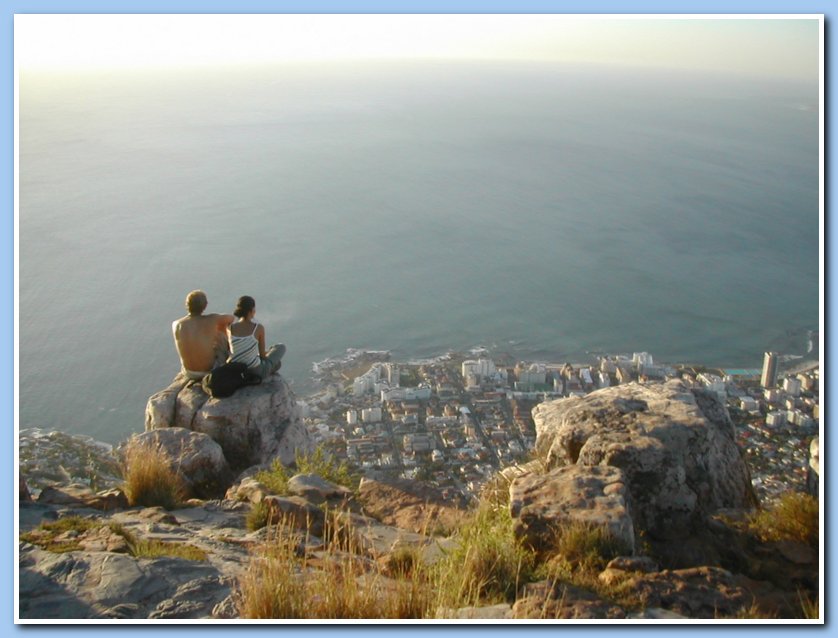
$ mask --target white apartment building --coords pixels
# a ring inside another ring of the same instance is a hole
[[[758,402],[754,398],[749,396],[745,396],[740,399],[740,409],[750,412],[754,412],[758,410],[759,406]]]
[[[787,424],[787,413],[784,411],[775,411],[769,413],[766,417],[766,425],[770,427],[781,427]]]
[[[362,410],[361,414],[361,418],[364,423],[376,423],[381,421],[382,417],[382,411],[381,407],[374,407],[372,408],[366,408]]]
[[[461,368],[461,372],[464,379],[468,373],[476,374],[480,378],[492,376],[496,373],[496,368],[492,360],[482,358],[477,360],[467,360],[462,363]]]
[[[786,377],[783,382],[783,389],[789,394],[795,397],[799,395],[801,390],[802,384],[799,378],[795,377]]]

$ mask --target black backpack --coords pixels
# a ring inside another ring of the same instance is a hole
[[[259,376],[249,371],[245,363],[237,362],[231,362],[223,365],[213,370],[202,379],[202,387],[207,394],[214,398],[224,398],[232,396],[236,390],[247,385],[256,385],[262,381]]]

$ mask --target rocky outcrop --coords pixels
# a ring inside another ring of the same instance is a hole
[[[293,393],[281,375],[272,375],[260,385],[241,388],[232,397],[220,399],[210,398],[198,383],[189,382],[179,374],[170,386],[152,396],[146,405],[145,431],[176,427],[206,434],[221,446],[227,462],[235,472],[276,459],[286,466],[294,464],[296,452],[306,453],[311,451],[313,443],[301,420]]]
[[[122,481],[121,466],[110,445],[82,435],[75,435],[57,431],[48,431],[36,428],[22,429],[19,435],[19,452],[20,474],[34,497],[43,487],[59,485],[85,484],[95,490],[117,487]]]
[[[598,468],[608,467],[620,470],[635,529],[658,539],[675,539],[690,535],[709,514],[721,508],[750,508],[756,504],[748,469],[734,440],[732,424],[724,406],[714,394],[687,388],[679,380],[665,383],[644,385],[634,383],[603,389],[583,396],[542,403],[532,411],[537,433],[536,447],[545,458],[548,468],[575,466],[574,481]],[[561,489],[562,474],[551,473],[541,478],[516,479],[514,483],[525,480],[532,500],[548,498],[536,494],[539,481],[550,494]],[[588,499],[588,507],[593,510],[614,505],[606,500]]]
[[[116,488],[95,492],[87,486],[82,484],[71,484],[66,486],[47,486],[40,492],[37,502],[41,504],[66,505],[109,511],[127,507],[128,501],[122,489]]]
[[[208,435],[178,427],[173,427],[148,431],[131,438],[130,444],[158,450],[162,452],[172,470],[180,476],[190,497],[205,498],[216,498],[222,495],[233,480],[233,474],[227,462],[220,445],[211,439]]]

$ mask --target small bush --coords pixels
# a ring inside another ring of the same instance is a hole
[[[288,469],[277,459],[273,461],[270,470],[265,470],[257,473],[254,478],[263,484],[275,494],[284,495],[288,494],[288,482],[293,474],[313,474],[334,483],[356,491],[360,481],[360,476],[354,473],[346,461],[337,462],[334,457],[328,456],[321,447],[317,447],[315,451],[308,455],[297,454],[295,461],[297,469],[291,474]]]
[[[786,492],[776,504],[769,508],[755,513],[748,519],[748,529],[759,539],[766,542],[786,540],[790,540],[808,544],[816,548],[819,543],[819,505],[817,500],[810,495],[798,492]]]
[[[158,447],[140,443],[135,439],[128,443],[124,455],[124,490],[130,505],[150,507],[161,506],[168,510],[175,509],[181,505],[187,493],[182,479],[172,467],[165,453]]]

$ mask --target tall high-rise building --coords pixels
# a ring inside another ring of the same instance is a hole
[[[775,352],[765,352],[761,380],[762,387],[767,388],[772,388],[776,386],[777,378],[778,354]]]

